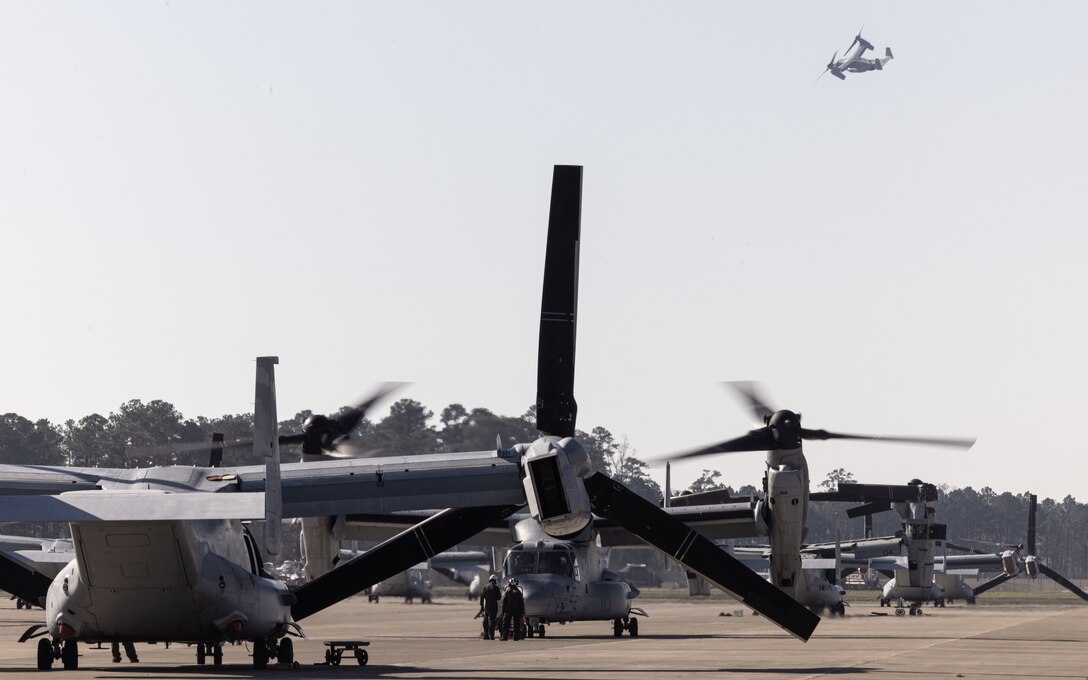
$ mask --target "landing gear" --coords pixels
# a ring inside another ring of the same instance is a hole
[[[380,598],[381,597],[377,594],[368,594],[368,602],[373,603],[378,603]]]
[[[537,626],[537,634],[540,638],[544,638],[546,629],[544,623],[539,623]]]
[[[50,670],[54,659],[54,651],[52,642],[46,638],[39,639],[37,650],[37,666],[38,670]]]
[[[613,629],[614,637],[621,637],[625,628],[631,637],[638,637],[638,623],[637,619],[633,617],[628,617],[630,618],[622,619],[618,618],[613,620]]]
[[[197,645],[196,657],[196,661],[198,665],[206,665],[206,643],[200,642]]]
[[[277,663],[290,665],[294,662],[293,643],[291,639],[285,637],[279,641],[276,654],[277,659]]]
[[[72,640],[68,640],[63,645],[61,652],[61,659],[64,670],[78,670],[78,643]]]
[[[840,602],[840,603],[835,604],[828,608],[829,615],[834,616],[845,617],[845,603]]]
[[[268,663],[270,656],[268,646],[266,641],[262,639],[252,641],[253,651],[252,656],[254,669],[261,670],[267,668]]]
[[[213,665],[217,667],[222,665],[223,656],[223,652],[221,643],[213,643],[212,653],[213,661]]]
[[[909,614],[912,616],[918,615],[922,615],[920,604],[916,603],[911,603],[909,610]]]
[[[901,607],[897,607],[895,610],[895,615],[898,616],[903,616],[905,613],[905,609]]]

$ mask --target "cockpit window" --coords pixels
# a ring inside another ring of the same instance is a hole
[[[508,554],[506,569],[507,575],[530,574],[536,572],[536,553],[528,551],[512,551]]]
[[[573,564],[569,554],[565,551],[559,550],[551,550],[539,552],[539,564],[538,569],[539,573],[557,574],[569,577],[573,577]]]

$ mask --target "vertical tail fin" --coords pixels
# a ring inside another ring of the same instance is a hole
[[[265,551],[272,555],[278,555],[281,547],[282,527],[282,498],[280,476],[280,460],[274,367],[278,362],[278,357],[258,357],[256,375],[254,425],[254,453],[265,458]]]

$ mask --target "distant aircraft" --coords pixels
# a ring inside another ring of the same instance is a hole
[[[886,47],[884,58],[867,58],[863,56],[866,51],[874,49],[873,45],[862,37],[860,30],[850,45],[844,52],[844,56],[839,60],[837,50],[825,69],[817,79],[828,72],[841,80],[846,80],[845,72],[859,73],[874,70],[883,70],[885,64],[894,58],[890,47]],[[852,54],[848,54],[856,44],[857,48]]]

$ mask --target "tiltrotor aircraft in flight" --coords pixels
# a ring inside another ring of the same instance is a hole
[[[820,618],[738,562],[702,535],[592,467],[587,453],[574,437],[577,408],[573,392],[582,170],[580,166],[557,166],[554,172],[540,325],[536,411],[540,439],[499,451],[279,464],[279,445],[300,443],[305,454],[334,451],[348,438],[350,419],[315,418],[301,434],[278,435],[275,416],[274,357],[258,359],[254,448],[266,459],[266,465],[229,467],[171,466],[122,469],[0,465],[0,521],[68,521],[77,555],[52,581],[0,556],[0,588],[46,607],[45,624],[24,634],[23,641],[38,637],[38,668],[47,669],[59,658],[66,669],[78,668],[79,642],[195,642],[199,663],[209,654],[220,664],[224,642],[250,641],[255,667],[294,656],[288,633],[302,635],[300,620],[462,542],[525,505],[547,535],[566,541],[587,528],[593,515],[611,519],[804,641],[810,637]],[[281,519],[437,508],[449,508],[294,590],[263,573],[262,560],[241,521],[266,519],[265,551],[279,553]]]
[[[890,47],[885,48],[885,57],[864,58],[865,52],[875,49],[873,45],[862,37],[860,30],[851,44],[844,52],[844,56],[839,59],[837,50],[817,80],[828,72],[840,80],[846,80],[846,72],[858,73],[875,70],[882,70],[889,61],[893,59],[893,54]],[[854,49],[853,53],[849,52]]]

